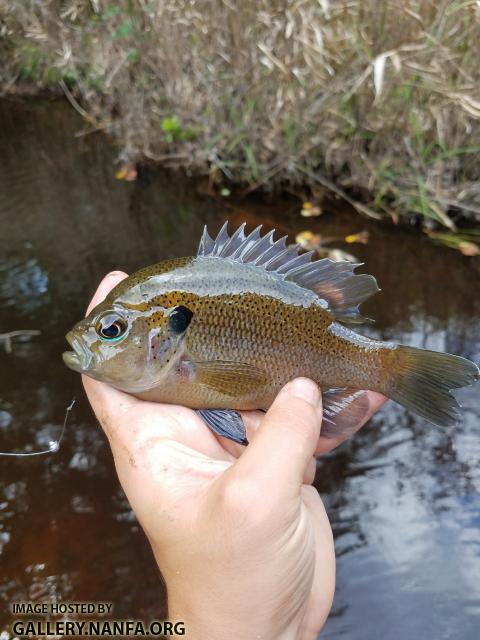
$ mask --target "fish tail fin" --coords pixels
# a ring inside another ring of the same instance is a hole
[[[400,345],[391,353],[395,359],[394,373],[386,390],[386,395],[403,406],[439,426],[453,426],[459,418],[459,404],[450,392],[453,389],[464,387],[470,385],[480,378],[480,372],[476,364],[462,357],[418,348]]]

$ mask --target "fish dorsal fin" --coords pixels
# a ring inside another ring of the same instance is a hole
[[[215,239],[211,238],[205,226],[197,253],[197,257],[217,257],[260,267],[271,273],[316,293],[320,299],[325,300],[335,317],[342,321],[360,321],[358,306],[372,295],[379,291],[375,278],[371,275],[354,273],[355,268],[361,265],[345,261],[333,261],[327,258],[312,261],[313,251],[302,253],[299,245],[286,246],[287,236],[274,240],[274,229],[262,237],[260,225],[249,234],[245,234],[245,222],[230,236],[228,233],[226,221]]]

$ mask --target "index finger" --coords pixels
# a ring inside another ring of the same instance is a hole
[[[111,290],[129,275],[121,271],[114,271],[107,274],[100,283],[89,304],[86,313],[87,317],[93,308],[94,308],[103,301]]]

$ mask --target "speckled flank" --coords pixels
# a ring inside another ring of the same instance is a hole
[[[177,377],[162,381],[162,386],[141,396],[162,401],[179,402],[201,407],[266,408],[281,387],[291,378],[300,375],[309,376],[325,388],[346,386],[358,388],[371,381],[369,388],[376,388],[381,378],[379,370],[381,343],[374,343],[373,349],[368,340],[364,347],[350,342],[347,335],[340,337],[329,331],[333,320],[329,312],[317,306],[306,309],[300,306],[288,305],[278,299],[250,294],[202,297],[180,292],[171,292],[150,300],[153,307],[168,307],[182,304],[194,312],[193,318],[184,338],[184,359],[195,362],[232,361],[255,366],[266,377],[267,383],[253,389],[240,377],[228,372],[216,386],[208,386],[193,375],[186,379],[181,377],[181,363],[177,371]],[[161,325],[166,321],[155,313],[149,317],[150,322]]]

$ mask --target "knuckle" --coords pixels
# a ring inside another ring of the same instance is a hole
[[[226,518],[244,526],[253,526],[258,522],[261,511],[260,506],[264,499],[260,494],[258,487],[251,480],[234,478],[225,483],[221,490],[220,503],[220,509],[225,514]]]
[[[110,272],[105,276],[105,279],[114,279],[123,278],[127,276],[127,274],[126,273],[119,270],[115,270]]]

